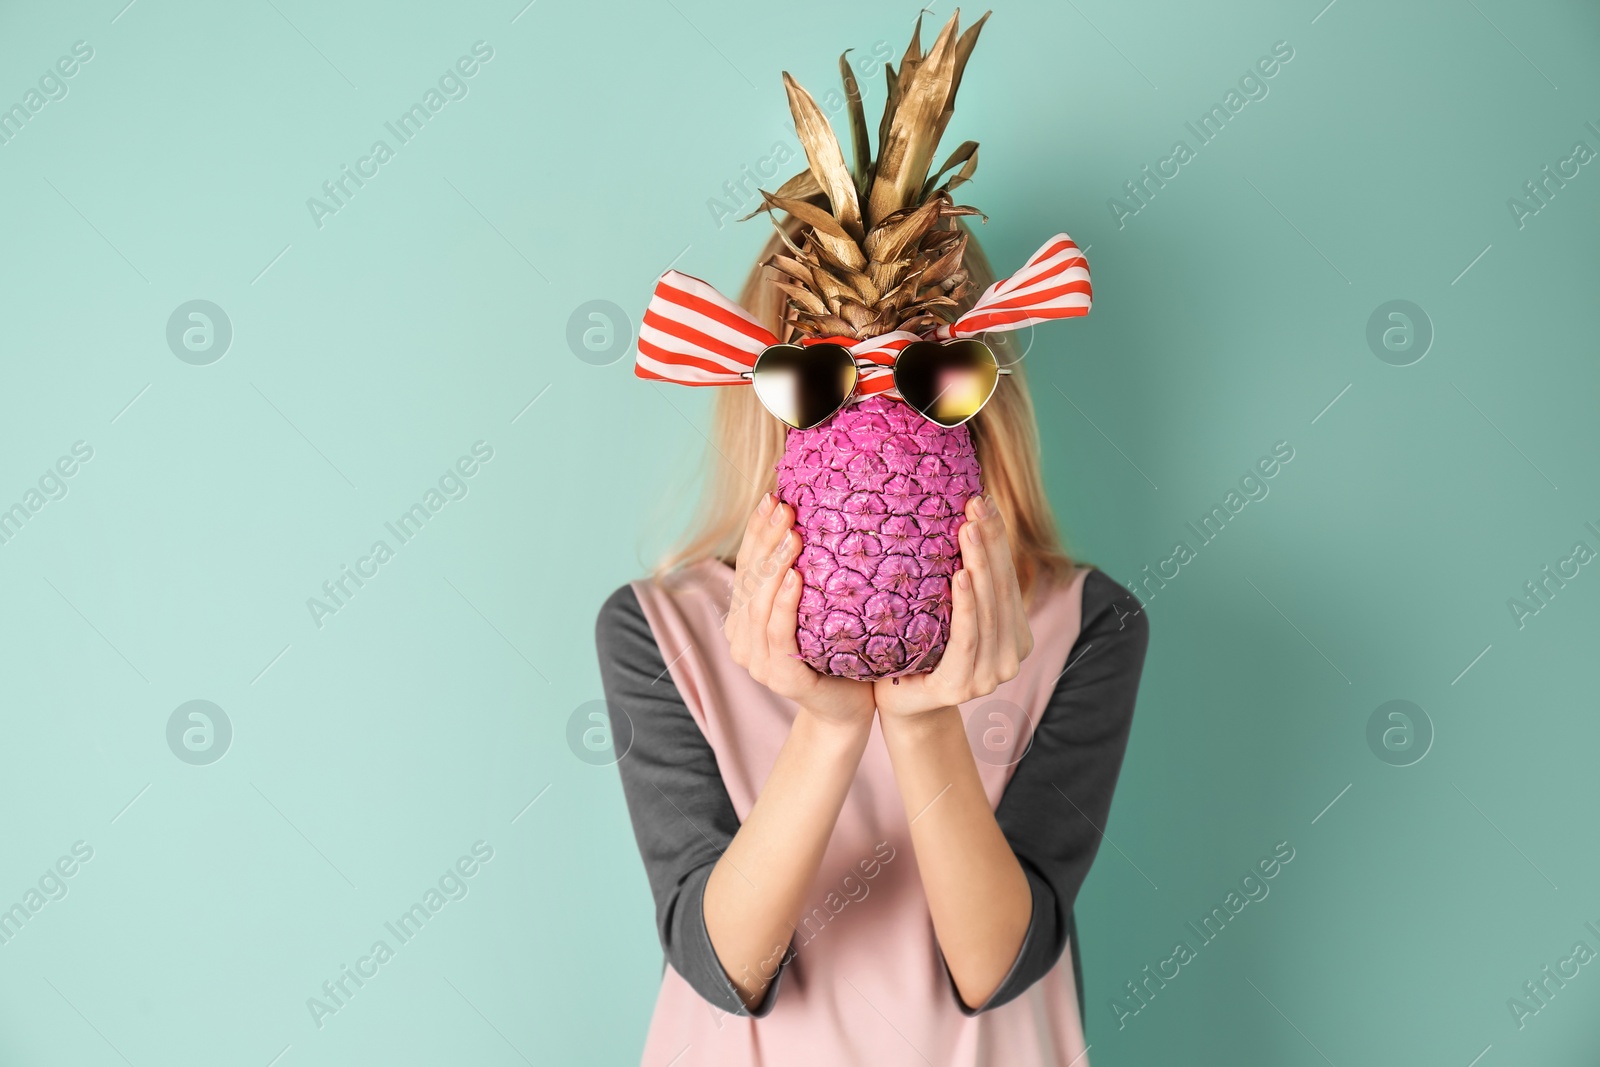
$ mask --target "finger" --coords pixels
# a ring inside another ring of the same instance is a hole
[[[747,583],[747,596],[754,594],[770,580],[781,578],[781,565],[773,563],[771,558],[782,545],[794,519],[794,510],[786,505],[774,494],[772,507],[766,514],[764,520],[758,523],[751,544],[752,577]]]
[[[1009,527],[1005,523],[1004,516],[996,507],[992,522],[1000,535],[994,539],[989,555],[997,573],[996,592],[1003,593],[1000,619],[1004,623],[1009,618],[1010,630],[1019,661],[1026,658],[1033,648],[1033,639],[1015,562],[1016,557],[1011,544]],[[1000,577],[1002,570],[1008,573],[1010,577]],[[993,509],[994,503],[991,496],[988,502]],[[1002,648],[1007,641],[1001,636]],[[1009,602],[1009,613],[1006,606]]]
[[[775,493],[770,492],[763,495],[747,522],[735,560],[735,581],[729,612],[736,612],[743,608],[748,599],[750,588],[749,576],[758,557],[763,535],[769,527],[771,514],[776,506],[777,498]]]
[[[789,529],[784,529],[780,535],[782,540],[757,561],[753,574],[755,581],[746,613],[752,644],[762,646],[755,654],[764,657],[767,643],[766,634],[776,596],[785,573],[792,565],[800,551],[800,535]],[[784,509],[780,503],[777,509]]]
[[[984,542],[985,513],[983,502],[979,499],[969,503],[968,511],[975,518],[961,526],[963,563],[970,576],[975,603],[977,644],[975,657],[974,676],[981,683],[989,678],[997,663],[997,601],[994,584],[994,573],[988,546]]]
[[[781,541],[783,534],[793,522],[794,514],[793,509],[781,501],[775,493],[771,494],[772,506],[765,512],[764,521],[756,521],[756,545],[769,551]],[[758,520],[763,517],[757,516]]]
[[[950,632],[943,655],[931,678],[937,679],[942,691],[951,695],[951,703],[957,703],[970,686],[977,649],[977,635],[976,606],[970,573],[964,568],[955,573],[952,580],[952,608]]]
[[[765,493],[747,521],[735,562],[736,572],[746,570],[754,557],[754,550],[760,545],[762,538],[770,523],[770,517],[778,502],[776,493]]]
[[[756,553],[751,560],[749,591],[751,621],[764,623],[785,568],[799,553],[799,535],[792,530],[793,510],[779,501],[774,507],[757,540]]]
[[[769,492],[764,494],[748,520],[744,536],[747,542],[761,529],[761,524],[768,519],[777,501],[776,493]]]
[[[750,628],[748,624],[748,606],[759,581],[762,545],[771,527],[770,519],[778,504],[777,494],[769,492],[764,494],[747,521],[735,560],[735,572],[724,628],[734,660],[744,666],[749,666]]]
[[[988,558],[993,575],[993,584],[996,600],[996,665],[1002,682],[1015,676],[1021,659],[1025,654],[1018,634],[1026,629],[1026,621],[1021,608],[1021,594],[1003,515],[995,507],[991,497],[986,501],[990,515],[981,523]]]
[[[790,565],[784,572],[773,600],[766,631],[769,655],[776,657],[798,656],[797,636],[798,608],[803,582],[798,571]]]

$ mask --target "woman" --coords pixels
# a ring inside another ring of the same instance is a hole
[[[714,449],[718,456],[694,535],[652,578],[617,589],[599,613],[596,642],[615,736],[633,738],[618,768],[653,895],[666,964],[644,1056],[645,1064],[1004,1064],[1008,1067],[1085,1063],[1073,904],[1099,846],[1125,748],[1147,641],[1147,622],[1135,597],[1098,570],[1074,566],[1059,544],[1040,478],[1036,424],[1019,363],[969,425],[989,494],[966,503],[947,649],[932,673],[868,682],[817,674],[797,654],[797,610],[802,590],[793,509],[775,500],[773,467],[784,447],[784,429],[747,389],[718,389]],[[779,334],[784,293],[757,267],[739,303]],[[964,261],[975,294],[994,279],[971,234]],[[776,234],[759,261],[784,249]]]

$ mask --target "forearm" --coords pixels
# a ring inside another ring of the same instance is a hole
[[[1026,875],[999,826],[982,787],[958,709],[949,707],[910,718],[880,716],[884,736],[911,829],[913,847],[939,945],[961,998],[970,1008],[983,1004],[1000,985],[1016,959],[1032,916],[1032,893]]]
[[[871,718],[859,724],[843,724],[823,719],[801,708],[754,806],[711,873],[705,889],[703,908],[707,931],[720,963],[750,1009],[759,1004],[791,939],[845,797],[853,780],[870,732]]]

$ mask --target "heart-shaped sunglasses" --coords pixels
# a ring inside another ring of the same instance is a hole
[[[784,343],[770,345],[761,352],[752,368],[739,376],[750,380],[759,399],[769,412],[792,429],[810,429],[832,417],[854,397],[863,369],[882,368],[882,364],[854,357],[845,346],[829,342],[803,345]],[[922,340],[909,343],[897,353],[892,368],[894,388],[906,402],[928,420],[946,428],[958,427],[975,416],[992,397],[1000,375],[1012,373],[1009,368],[1000,366],[991,348],[982,341],[968,338],[942,342]]]

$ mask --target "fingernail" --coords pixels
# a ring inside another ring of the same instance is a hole
[[[785,509],[783,505],[779,504],[772,508],[770,519],[771,524],[775,526],[783,524],[785,514]]]
[[[970,580],[964,568],[956,572],[955,579],[956,583],[962,590],[966,590],[970,588]]]
[[[974,506],[975,517],[981,519],[987,516],[988,512],[988,507],[984,497],[975,497],[973,502]]]
[[[758,514],[766,515],[772,509],[775,497],[773,493],[769,492],[763,495],[757,510]]]
[[[797,572],[791,568],[787,572],[783,581],[783,585],[784,589],[789,590],[793,588],[797,580]]]

